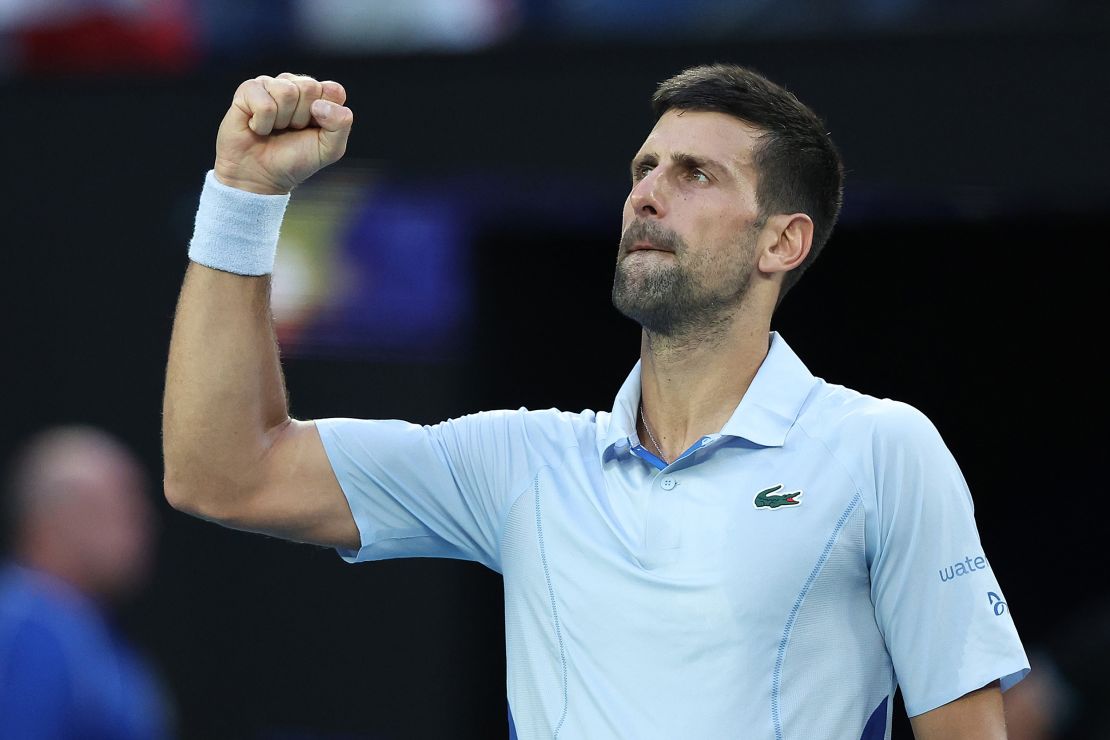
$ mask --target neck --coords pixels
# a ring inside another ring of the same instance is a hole
[[[750,320],[739,314],[729,320],[704,330],[680,336],[659,336],[643,331],[641,346],[641,397],[644,419],[638,421],[640,441],[660,448],[655,452],[668,462],[673,461],[701,437],[719,432],[745,393],[767,353],[769,344],[769,318]]]
[[[37,572],[45,574],[56,580],[61,582],[97,601],[97,595],[88,577],[87,569],[80,559],[59,545],[57,533],[42,535],[35,533],[25,533],[18,541],[14,559],[25,567]]]

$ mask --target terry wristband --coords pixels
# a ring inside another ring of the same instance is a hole
[[[281,223],[289,200],[289,195],[260,195],[230,187],[219,182],[211,169],[206,176],[195,221],[194,233],[188,251],[189,259],[205,266],[231,273],[254,276],[272,273]]]

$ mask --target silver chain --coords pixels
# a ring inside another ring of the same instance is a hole
[[[660,458],[666,463],[668,462],[646,419],[643,408],[643,404],[641,400],[640,409],[640,416],[648,435]]]

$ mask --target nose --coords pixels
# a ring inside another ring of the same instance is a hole
[[[629,197],[629,202],[636,215],[645,218],[662,218],[666,212],[663,188],[663,179],[659,172],[659,167],[651,171],[634,185]]]

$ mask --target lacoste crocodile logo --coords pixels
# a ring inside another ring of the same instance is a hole
[[[800,490],[787,493],[777,493],[784,487],[782,483],[758,492],[753,501],[755,508],[763,508],[776,509],[785,506],[795,506],[801,503],[796,499],[804,493]]]

